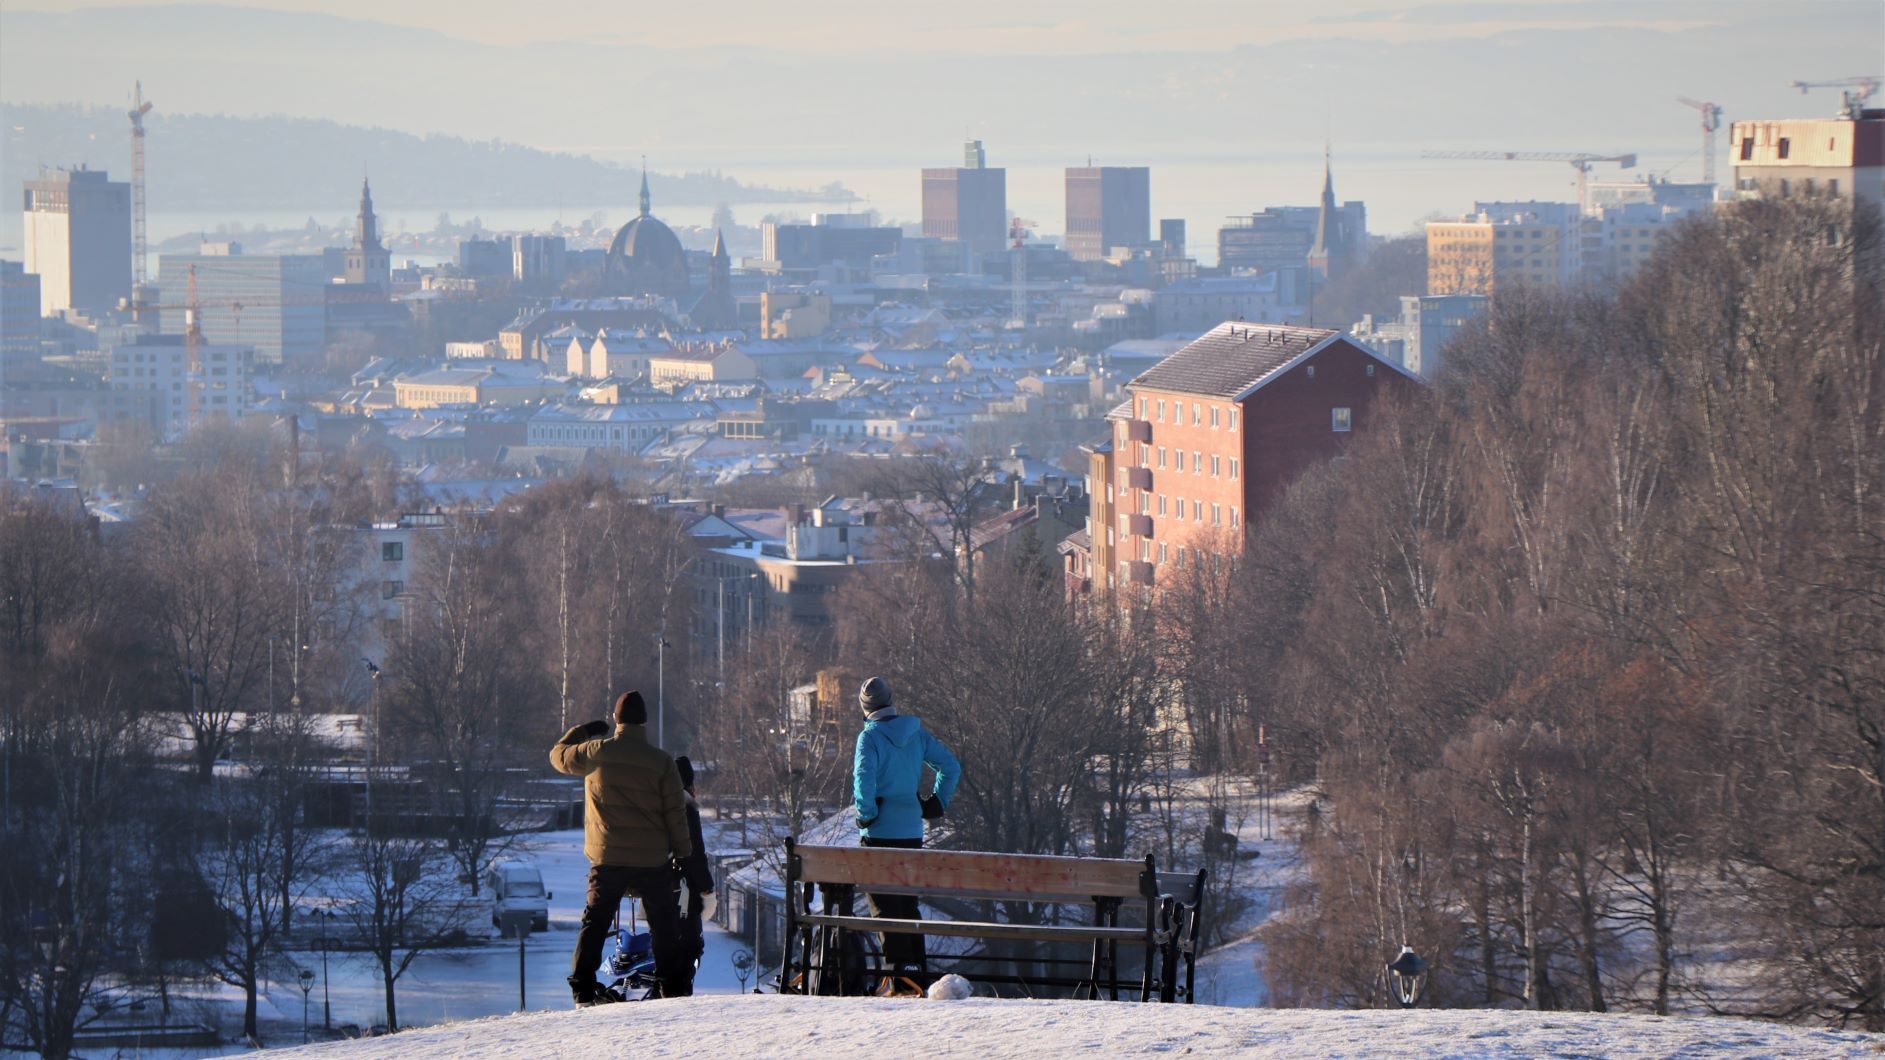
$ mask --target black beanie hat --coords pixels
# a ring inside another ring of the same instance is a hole
[[[688,756],[680,756],[675,759],[675,763],[684,788],[691,790],[694,785],[695,776],[693,766]]]
[[[615,720],[621,724],[646,724],[648,719],[645,704],[640,692],[631,690],[618,697],[614,709]]]
[[[859,692],[859,705],[863,712],[868,714],[892,705],[892,694],[889,684],[881,677],[873,676],[864,683]]]

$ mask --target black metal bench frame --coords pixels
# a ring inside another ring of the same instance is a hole
[[[786,943],[780,979],[781,993],[802,992],[804,979],[831,972],[839,994],[851,979],[845,933],[854,931],[1049,942],[1091,942],[1089,959],[1029,958],[1041,964],[1084,964],[1086,975],[1021,978],[993,974],[976,976],[982,981],[1071,987],[1088,997],[1120,1000],[1119,943],[1141,946],[1144,958],[1137,999],[1191,1002],[1205,873],[1159,872],[1150,853],[1142,861],[910,849],[806,846],[786,838]],[[981,921],[901,920],[849,915],[853,890],[947,898],[1007,900],[1092,906],[1093,923],[1036,925]],[[1144,902],[1144,927],[1119,926],[1120,911],[1126,901]],[[835,934],[831,944],[815,959],[812,938],[818,928]],[[814,886],[823,896],[823,911],[812,911]],[[792,942],[799,941],[802,960],[794,962]],[[836,968],[826,967],[826,954],[835,954]]]

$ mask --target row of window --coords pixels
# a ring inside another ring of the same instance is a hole
[[[1158,493],[1155,506],[1149,494],[1141,503],[1146,510],[1139,514],[1151,516],[1155,507],[1157,516],[1187,520],[1186,498],[1180,497],[1172,498],[1172,503],[1168,514],[1167,495]],[[1206,521],[1206,502],[1194,499],[1190,501],[1189,520],[1202,526]],[[1216,503],[1209,503],[1209,526],[1224,526],[1226,506]],[[1237,506],[1231,504],[1228,508],[1228,526],[1235,528],[1239,526],[1239,511]],[[1130,514],[1122,513],[1119,517],[1121,532],[1130,536]]]
[[[1199,402],[1192,402],[1190,423],[1194,426],[1203,425],[1207,420],[1211,429],[1218,429],[1222,423],[1227,422],[1229,431],[1237,431],[1239,423],[1239,410],[1234,407],[1223,409],[1215,405],[1208,407]],[[1154,419],[1158,422],[1167,422],[1166,399],[1151,399],[1139,397],[1139,420]],[[1173,399],[1171,403],[1171,423],[1183,425],[1185,418],[1185,402]],[[1227,414],[1227,419],[1221,420],[1221,414]]]

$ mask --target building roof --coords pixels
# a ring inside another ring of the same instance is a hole
[[[1224,398],[1237,398],[1249,393],[1301,358],[1342,337],[1342,333],[1331,329],[1224,322],[1134,379],[1130,386]]]

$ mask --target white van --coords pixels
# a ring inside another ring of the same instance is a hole
[[[542,875],[535,865],[525,861],[505,860],[492,863],[484,881],[492,900],[491,922],[494,927],[501,927],[504,913],[532,913],[532,931],[548,930],[548,901],[553,895],[545,889]]]

